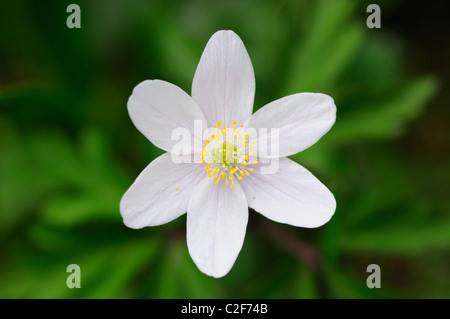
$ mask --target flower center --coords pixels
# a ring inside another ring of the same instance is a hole
[[[234,182],[250,175],[253,170],[252,165],[257,165],[258,161],[250,161],[250,156],[257,154],[251,151],[254,145],[254,141],[249,143],[249,133],[245,133],[242,125],[235,127],[236,121],[232,122],[233,126],[229,127],[222,127],[220,120],[214,127],[214,132],[208,135],[200,153],[202,160],[197,164],[205,164],[205,169],[208,177],[214,178],[217,185],[223,179],[226,185],[230,185],[231,189],[235,187]]]
[[[234,164],[237,162],[237,146],[234,144],[227,142],[223,142],[222,146],[217,147],[214,151],[213,161],[219,164],[223,164],[227,166]]]

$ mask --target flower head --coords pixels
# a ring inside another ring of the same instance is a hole
[[[123,196],[120,205],[120,210],[126,225],[132,228],[160,225],[169,222],[187,212],[187,242],[190,255],[200,270],[210,276],[221,277],[227,274],[233,265],[243,245],[248,219],[248,207],[277,222],[308,228],[319,227],[328,221],[335,212],[336,202],[331,192],[306,169],[286,157],[304,150],[318,141],[335,124],[336,110],[333,99],[326,95],[317,93],[301,93],[288,96],[267,104],[252,115],[255,86],[255,81],[252,64],[241,39],[233,31],[218,31],[210,39],[202,55],[193,80],[192,97],[175,85],[159,80],[147,80],[137,85],[128,101],[128,110],[133,123],[153,144],[167,152],[156,159],[147,166]],[[184,144],[184,160],[187,154],[195,155],[196,161],[174,161],[180,154],[174,151],[178,142],[171,133],[180,128],[188,130],[193,143]]]

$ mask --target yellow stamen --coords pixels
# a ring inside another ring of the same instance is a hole
[[[246,166],[251,165],[257,165],[258,161],[250,162],[250,155],[257,153],[249,151],[253,146],[256,141],[249,141],[250,132],[246,132],[242,129],[244,124],[236,125],[236,121],[232,121],[231,127],[222,126],[222,121],[218,121],[213,126],[215,130],[215,134],[210,134],[205,140],[202,151],[200,152],[201,160],[196,162],[203,165],[208,177],[212,177],[217,185],[223,179],[226,185],[231,185],[232,189],[235,187],[234,180],[241,180],[250,174],[251,169]]]

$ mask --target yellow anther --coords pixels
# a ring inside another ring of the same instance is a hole
[[[221,121],[218,121],[217,125],[219,126],[217,127],[221,127]]]
[[[209,144],[211,142],[208,140],[206,140],[206,144]]]
[[[238,180],[242,180],[242,177],[241,176],[237,176]]]
[[[225,184],[228,185],[229,185],[229,181],[227,180],[225,180]]]
[[[236,125],[236,121],[232,121],[233,126],[235,123]]]
[[[231,185],[231,188],[235,188],[233,187],[235,186],[233,182]]]
[[[179,190],[179,187],[176,187],[176,190]]]

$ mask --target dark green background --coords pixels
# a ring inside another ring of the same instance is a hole
[[[450,297],[449,135],[448,126],[449,33],[446,1],[377,1],[382,10],[382,29],[368,29],[365,24],[368,1],[350,0],[282,1],[81,1],[9,1],[0,6],[0,298],[241,298],[342,298],[403,297],[426,298]],[[133,87],[145,79],[164,79],[189,92],[196,66],[209,37],[219,29],[232,29],[243,39],[255,68],[256,88],[255,109],[288,94],[311,91],[332,95],[338,108],[337,121],[333,129],[312,148],[291,157],[309,169],[335,194],[338,209],[330,222],[319,229],[301,229],[275,223],[251,211],[245,244],[231,272],[220,280],[202,275],[187,253],[184,216],[164,226],[139,230],[126,229],[119,214],[119,199],[143,168],[161,153],[134,128],[125,108]],[[382,289],[366,288],[366,266],[375,263],[381,266]],[[67,5],[73,2],[81,6],[82,29],[66,28]],[[81,265],[81,289],[66,288],[66,266],[73,263]]]

